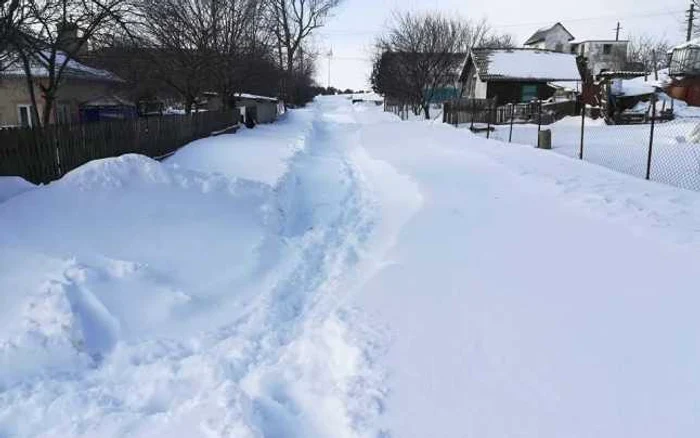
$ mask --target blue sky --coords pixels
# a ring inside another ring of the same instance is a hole
[[[402,0],[345,0],[326,25],[315,37],[314,43],[322,55],[332,47],[334,55],[331,65],[331,84],[337,87],[359,89],[368,87],[368,79],[371,65],[369,60],[373,38],[381,32],[394,10],[437,10],[475,20],[485,18],[498,30],[512,34],[518,43],[522,43],[527,37],[540,27],[560,21],[579,39],[603,38],[614,38],[614,27],[619,20],[623,27],[621,38],[645,33],[665,37],[673,43],[684,40],[683,20],[690,1],[674,0],[663,2],[652,0],[529,0],[525,2],[513,0]],[[328,81],[328,57],[320,56],[318,63],[317,81],[324,86]]]

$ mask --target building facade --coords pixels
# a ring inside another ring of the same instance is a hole
[[[623,40],[586,40],[588,41],[575,42],[571,44],[571,53],[575,54],[585,59],[590,74],[595,77],[605,72],[620,72],[629,70],[627,57],[629,41]]]
[[[55,124],[75,123],[81,121],[81,109],[83,105],[95,100],[111,96],[119,92],[122,82],[118,77],[106,71],[90,68],[72,60],[67,63],[50,118],[50,123]],[[38,125],[33,115],[32,102],[27,79],[23,69],[12,65],[0,74],[0,127],[30,127]],[[44,101],[42,97],[41,85],[47,83],[47,71],[38,65],[32,69],[34,93],[36,98],[38,115],[42,116],[44,109]]]
[[[547,50],[565,53],[570,53],[570,42],[576,38],[560,23],[555,23],[554,25],[540,29],[533,34],[524,44],[525,48]]]

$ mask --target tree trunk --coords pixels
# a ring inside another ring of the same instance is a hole
[[[430,120],[430,104],[428,103],[429,104],[424,104],[423,108],[426,120]]]
[[[55,97],[52,92],[44,92],[43,95],[44,105],[42,113],[42,126],[49,126],[51,123],[51,115],[54,105],[55,101]]]
[[[30,116],[32,119],[32,126],[36,125],[39,126],[41,125],[41,120],[39,116],[38,108],[37,104],[36,93],[34,85],[33,77],[31,73],[31,67],[28,58],[22,55],[22,59],[25,72],[26,83],[30,97],[31,106],[31,112]]]

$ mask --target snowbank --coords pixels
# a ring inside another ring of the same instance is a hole
[[[29,190],[30,190],[36,187],[22,178],[18,177],[0,177],[0,203]]]

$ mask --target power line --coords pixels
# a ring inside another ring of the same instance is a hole
[[[676,10],[674,11],[664,10],[662,11],[652,11],[644,13],[628,15],[618,15],[612,14],[579,18],[559,19],[558,21],[571,23],[572,22],[581,22],[605,19],[614,19],[627,20],[685,13],[688,10]],[[382,32],[382,29],[372,30],[367,30],[363,31],[354,29],[350,30],[340,29],[342,30],[327,30],[323,29],[319,33],[327,35],[375,35]],[[497,29],[502,28],[527,27],[551,24],[553,21],[542,21],[538,22],[515,23],[507,24],[493,24],[492,27]]]

